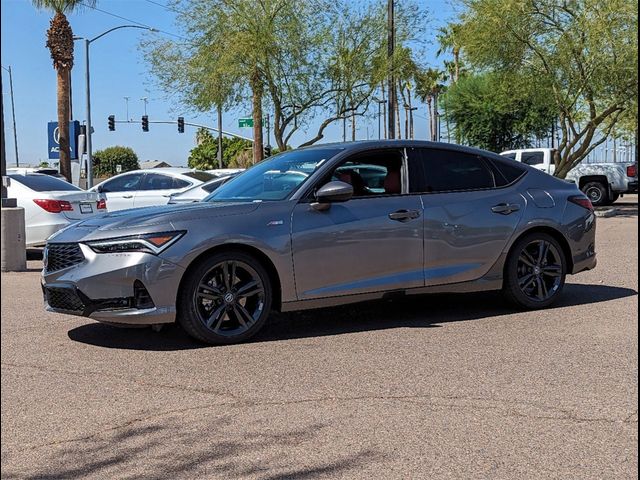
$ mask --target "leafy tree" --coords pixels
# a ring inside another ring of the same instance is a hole
[[[438,141],[438,97],[445,87],[443,82],[447,79],[445,73],[437,69],[432,68],[428,68],[424,70],[418,70],[415,75],[416,89],[416,93],[421,100],[427,105],[429,121],[430,137],[431,141]]]
[[[637,104],[638,68],[637,30],[638,20],[637,2],[624,0],[515,0],[507,2],[500,0],[466,0],[467,10],[460,17],[460,41],[468,61],[477,68],[523,75],[532,80],[543,78],[550,83],[550,97],[554,102],[560,124],[561,138],[554,159],[556,164],[555,175],[564,178],[568,172],[604,141],[627,111]]]
[[[140,168],[137,155],[130,147],[114,146],[97,151],[93,153],[94,168],[96,172],[97,176],[109,176],[117,173],[116,166],[120,164],[122,168],[121,173],[138,169]]]
[[[461,50],[460,29],[460,25],[456,23],[451,23],[448,25],[438,29],[437,39],[440,46],[436,54],[438,56],[439,56],[446,52],[451,51],[453,58],[453,63],[448,70],[451,74],[451,80],[454,85],[460,78],[460,58]]]
[[[191,150],[188,162],[189,168],[196,168],[204,170],[214,169],[218,168],[217,154],[218,146],[217,139],[214,138],[208,130],[200,128],[197,133],[197,137],[198,145]],[[250,141],[239,138],[231,137],[223,137],[223,168],[228,168],[233,167],[237,158],[240,154],[246,155],[252,151],[252,145]],[[248,159],[253,160],[250,154]]]
[[[91,7],[95,5],[95,0],[31,0],[36,8],[50,10],[54,15],[50,22],[50,26],[47,32],[47,39],[46,46],[50,50],[53,66],[57,74],[57,110],[59,137],[60,172],[67,180],[71,182],[70,144],[68,123],[70,119],[70,81],[74,58],[74,48],[73,33],[66,15],[82,7]]]
[[[463,76],[456,84],[450,86],[444,96],[447,112],[466,142],[477,147],[497,152],[515,148],[523,148],[531,146],[531,138],[547,135],[551,125],[555,119],[555,106],[549,86],[540,81],[533,84],[528,79],[512,75],[504,75],[493,73]]]

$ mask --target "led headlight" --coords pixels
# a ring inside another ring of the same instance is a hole
[[[155,254],[159,253],[174,243],[187,232],[183,231],[172,231],[166,232],[138,235],[119,237],[101,240],[85,242],[91,249],[97,253],[141,252]]]

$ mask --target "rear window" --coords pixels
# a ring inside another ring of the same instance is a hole
[[[14,180],[20,183],[30,189],[38,192],[57,191],[83,191],[80,188],[58,178],[49,175],[41,174],[29,174],[27,175],[8,175],[12,181]]]
[[[522,152],[521,157],[521,162],[528,165],[532,166],[539,165],[544,163],[544,152]]]
[[[204,182],[206,182],[215,178],[217,178],[216,176],[207,172],[201,171],[192,171],[194,172],[189,172],[183,173],[183,175]]]
[[[508,185],[516,181],[526,173],[526,169],[518,162],[514,160],[505,160],[492,158],[490,159],[486,159],[493,169],[497,187]]]
[[[228,177],[224,177],[211,182],[206,184],[202,186],[202,189],[209,193],[211,193],[214,191],[223,184],[234,177],[230,176]]]

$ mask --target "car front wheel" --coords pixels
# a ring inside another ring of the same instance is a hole
[[[548,234],[536,232],[525,236],[516,242],[508,257],[505,272],[503,292],[509,301],[520,308],[535,309],[547,307],[556,301],[564,287],[567,267],[564,252],[557,240]]]
[[[213,255],[201,262],[189,275],[182,288],[178,304],[178,321],[189,335],[201,341],[212,344],[230,344],[240,342],[249,338],[259,331],[268,317],[272,301],[272,286],[266,270],[255,258],[242,252],[222,252]]]

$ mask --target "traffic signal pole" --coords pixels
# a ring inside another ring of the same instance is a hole
[[[86,171],[87,189],[93,188],[93,173],[92,150],[92,137],[91,114],[90,89],[89,49],[90,40],[85,38],[85,66],[86,94],[86,133],[85,137],[87,157]]]

